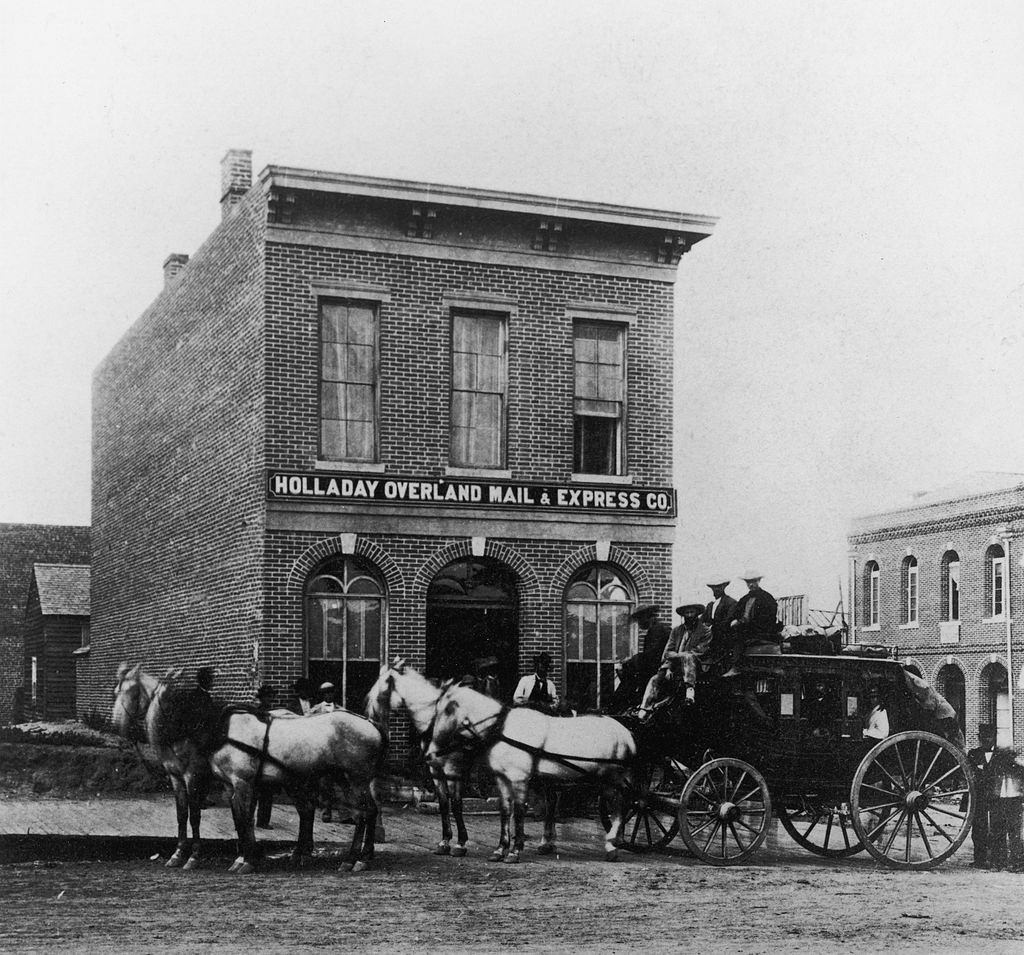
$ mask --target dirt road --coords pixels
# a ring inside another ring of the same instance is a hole
[[[389,836],[370,872],[339,873],[337,858],[323,854],[305,871],[292,873],[275,857],[254,877],[227,875],[228,857],[211,858],[205,869],[189,873],[163,868],[160,860],[41,863],[0,866],[0,949],[29,952],[106,950],[161,953],[173,950],[300,951],[337,946],[346,950],[503,949],[610,951],[685,948],[702,952],[938,951],[1024,952],[1024,876],[971,870],[969,847],[944,868],[926,873],[891,872],[861,857],[836,863],[810,856],[780,836],[758,855],[758,865],[724,870],[704,866],[676,852],[653,856],[625,856],[619,863],[604,862],[595,823],[584,820],[561,827],[561,856],[540,859],[528,848],[524,863],[508,866],[486,862],[484,847],[476,846],[465,860],[431,856],[434,820],[409,814],[389,819]],[[493,820],[475,820],[474,831],[483,833]]]

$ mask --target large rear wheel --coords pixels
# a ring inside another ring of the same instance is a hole
[[[874,746],[865,756],[855,774],[851,790],[851,806],[855,831],[871,855],[887,866],[904,869],[927,869],[938,865],[958,850],[970,831],[976,796],[974,778],[967,758],[956,746],[939,736],[921,731],[909,731],[895,734]]]
[[[683,789],[679,815],[680,832],[688,849],[701,860],[716,866],[736,865],[745,861],[761,846],[767,836],[771,817],[771,800],[766,782],[758,771],[745,762],[731,758],[718,758],[702,765],[689,779]]]
[[[820,796],[790,796],[776,800],[775,811],[784,829],[796,843],[806,850],[828,858],[842,858],[851,856],[863,850],[864,846],[858,837],[854,828],[849,803]]]

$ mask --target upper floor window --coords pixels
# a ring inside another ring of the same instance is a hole
[[[81,638],[80,645],[82,648],[86,648],[90,647],[91,637],[90,621],[86,621],[81,624],[80,634]]]
[[[950,550],[943,555],[941,565],[941,619],[945,621],[960,621],[960,587],[961,567],[958,552]]]
[[[992,617],[1002,617],[1006,611],[1006,560],[1004,551],[1001,545],[996,544],[989,547],[986,553],[986,579],[985,583],[986,597],[986,615]]]
[[[626,343],[625,326],[612,323],[576,320],[574,324],[574,358],[575,366],[574,409],[574,472],[585,474],[624,474],[624,441],[626,373]]]
[[[864,573],[864,623],[868,626],[877,626],[879,622],[880,590],[880,571],[878,563],[871,559],[865,564]]]
[[[452,376],[450,457],[452,465],[485,468],[501,468],[504,462],[506,440],[507,386],[506,319],[502,316],[474,313],[455,313],[452,322]]]
[[[917,558],[908,555],[903,562],[902,596],[903,610],[903,624],[913,624],[918,622],[919,590],[919,570]]]
[[[378,364],[377,317],[375,307],[367,303],[326,301],[321,304],[320,415],[320,457],[327,460],[348,461],[375,461],[377,452],[377,418]]]

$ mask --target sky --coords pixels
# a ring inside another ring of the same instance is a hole
[[[1017,2],[705,3],[642,5],[600,2],[268,3],[0,2],[0,176],[5,224],[0,259],[0,522],[89,523],[90,513],[90,388],[94,367],[160,290],[166,255],[194,252],[219,221],[219,162],[227,148],[252,148],[255,171],[275,164],[637,205],[720,217],[714,233],[681,259],[677,280],[676,429],[673,448],[680,510],[675,599],[705,598],[704,581],[757,568],[774,594],[807,593],[812,607],[833,607],[846,583],[846,537],[853,517],[894,506],[972,471],[1024,472],[1024,175],[1024,8]]]

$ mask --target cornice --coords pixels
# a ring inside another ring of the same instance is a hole
[[[969,519],[972,524],[977,524],[1020,519],[1024,518],[1024,507],[1019,503],[975,511],[970,511],[917,521],[908,521],[890,524],[868,530],[856,531],[848,535],[847,541],[851,545],[858,545],[890,538],[916,536],[948,530],[962,525]]]

